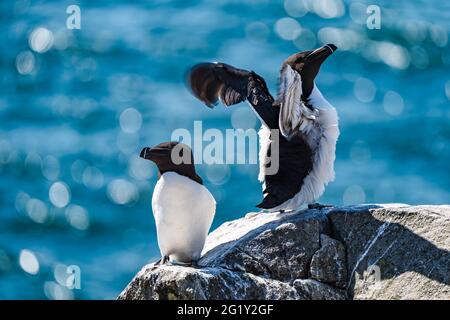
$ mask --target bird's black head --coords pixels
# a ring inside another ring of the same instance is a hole
[[[305,51],[297,53],[291,56],[284,62],[283,66],[288,65],[294,70],[299,73],[301,78],[302,84],[302,92],[304,97],[308,97],[311,93],[313,89],[314,85],[314,81],[319,71],[322,64],[331,54],[337,50],[337,47],[333,44],[327,44],[323,46],[312,51]]]
[[[176,142],[164,142],[152,147],[147,147],[143,148],[140,154],[140,157],[153,162],[157,165],[160,175],[166,172],[174,172],[187,177],[201,184],[203,183],[201,178],[196,174],[195,169],[193,155],[191,150],[188,145]]]

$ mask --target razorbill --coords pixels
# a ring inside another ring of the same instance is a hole
[[[322,95],[315,83],[315,79],[323,62],[338,48],[332,44],[327,44],[315,50],[296,53],[283,62],[280,72],[278,98],[275,100],[270,93],[264,79],[254,72],[236,68],[224,63],[203,63],[195,65],[188,73],[187,82],[193,94],[211,108],[220,100],[226,107],[246,100],[258,116],[262,123],[259,133],[260,139],[260,169],[259,178],[263,187],[263,200],[257,207],[274,211],[295,210],[305,204],[312,205],[323,193],[326,185],[334,179],[334,165],[336,144],[339,134],[337,111]],[[279,138],[279,168],[276,174],[268,174],[267,170],[272,141],[270,129],[278,129],[281,134]]]
[[[162,258],[157,264],[169,262],[176,264],[194,264],[200,257],[209,230],[215,214],[216,204],[214,197],[204,185],[202,180],[196,173],[191,149],[185,144],[174,142],[165,142],[151,148],[143,148],[140,154],[142,158],[153,161],[158,167],[158,180],[154,189],[152,200],[152,208],[157,230],[157,238]]]

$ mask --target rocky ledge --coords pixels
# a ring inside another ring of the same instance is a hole
[[[413,206],[389,204],[385,205],[365,205],[304,210],[294,213],[251,213],[240,219],[225,223],[209,235],[198,268],[174,266],[161,266],[156,268],[151,264],[144,267],[118,297],[121,299],[450,299],[450,206]]]

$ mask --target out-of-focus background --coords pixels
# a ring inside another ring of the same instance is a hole
[[[316,82],[323,93],[339,112],[341,133],[337,149],[336,180],[329,185],[320,201],[336,205],[369,202],[399,202],[411,204],[441,204],[450,202],[450,47],[449,42],[450,2],[437,0],[393,1],[293,0],[97,1],[75,1],[3,0],[0,4],[0,210],[0,299],[113,299],[144,264],[159,257],[150,203],[153,188],[157,179],[155,167],[138,157],[140,149],[169,139],[175,128],[193,129],[193,120],[203,120],[203,129],[257,128],[260,123],[244,103],[227,109],[220,106],[211,111],[193,98],[184,86],[184,73],[189,66],[199,61],[223,61],[240,67],[254,70],[264,77],[275,95],[280,64],[290,54],[331,42],[340,48],[322,67]],[[198,171],[218,202],[215,226],[254,210],[261,197],[257,165],[199,165]],[[74,3],[81,8],[81,30],[68,30],[66,8]],[[381,29],[369,30],[366,25],[368,4],[378,5],[381,10]],[[81,273],[81,289],[66,288],[67,266],[79,266]]]

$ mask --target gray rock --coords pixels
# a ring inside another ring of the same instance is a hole
[[[212,266],[245,272],[273,279],[284,281],[292,281],[298,278],[307,278],[311,258],[320,247],[320,234],[329,230],[328,220],[323,212],[310,210],[292,214],[269,214],[247,215],[246,217],[221,226],[208,237],[208,243],[205,248],[204,255],[199,264],[205,266]]]
[[[293,285],[302,299],[305,300],[344,300],[347,298],[345,290],[340,290],[328,285],[318,281],[311,279],[298,279],[294,281]]]
[[[243,218],[223,224],[208,236],[199,269],[175,266],[162,266],[155,268],[151,265],[145,266],[119,296],[119,299],[344,299],[348,298],[365,299],[450,299],[450,206],[363,205],[339,208],[329,208],[300,211],[292,214],[249,214]]]
[[[340,242],[324,234],[320,235],[321,243],[321,248],[312,256],[310,267],[310,274],[311,278],[322,282],[331,284],[337,287],[343,288],[346,286],[347,278],[346,253],[344,245]]]
[[[236,272],[220,268],[212,267],[207,267],[199,269],[189,267],[173,266],[163,266],[153,269],[153,264],[143,268],[124,291],[120,295],[119,299],[182,300],[207,300],[230,299],[257,299],[261,300],[274,299],[301,299],[295,288],[284,282],[258,277],[248,273]]]
[[[356,299],[450,299],[450,206],[430,206],[382,205],[367,207],[335,208],[329,212],[328,216],[331,222],[333,237],[340,240],[346,248],[349,281],[347,287],[350,296]]]

